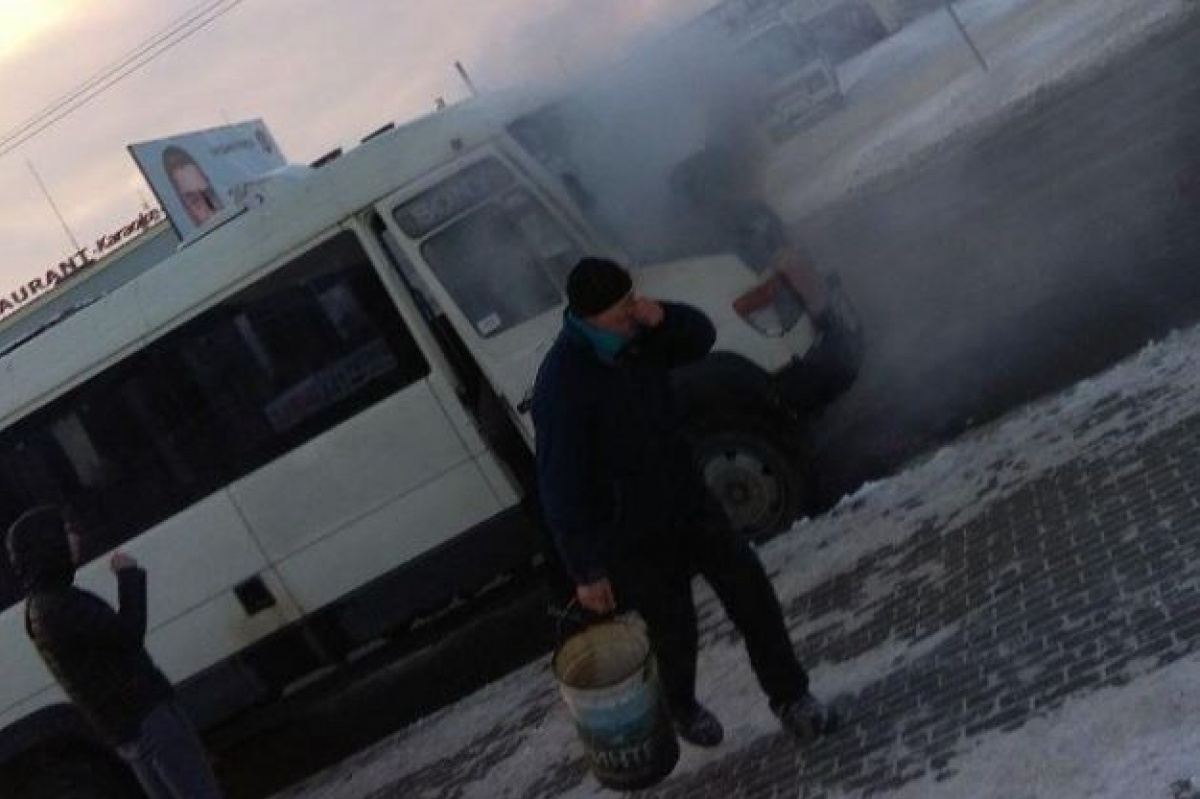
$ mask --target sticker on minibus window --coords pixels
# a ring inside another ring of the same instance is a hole
[[[487,336],[499,329],[503,323],[497,313],[491,313],[476,321],[475,325],[481,335]]]

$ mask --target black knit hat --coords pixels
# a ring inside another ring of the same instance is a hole
[[[596,315],[610,308],[627,295],[633,288],[632,279],[625,269],[613,261],[601,258],[585,257],[578,262],[568,276],[567,285],[568,309],[577,317],[584,318]]]
[[[31,509],[22,514],[9,528],[6,543],[7,553],[13,570],[27,589],[70,584],[74,571],[74,567],[62,511],[55,506],[43,505]]]

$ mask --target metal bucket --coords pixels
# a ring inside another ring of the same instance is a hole
[[[589,626],[560,643],[552,659],[552,670],[585,748],[589,764],[598,781],[604,786],[619,790],[634,790],[657,784],[672,771],[680,755],[679,745],[665,707],[652,650],[643,626],[633,619],[615,619]]]

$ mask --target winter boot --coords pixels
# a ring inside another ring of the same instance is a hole
[[[684,741],[697,747],[710,748],[715,747],[722,742],[724,735],[723,727],[714,714],[697,702],[694,706],[672,714],[673,723],[678,736]]]
[[[809,693],[792,702],[772,703],[772,710],[785,730],[791,733],[802,746],[808,744],[820,737],[834,732],[838,727],[840,720],[835,710],[826,707]]]

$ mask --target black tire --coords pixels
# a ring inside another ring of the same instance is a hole
[[[47,768],[41,768],[31,774],[22,786],[21,799],[146,799],[131,774],[114,763],[104,762],[98,759],[58,761]]]
[[[693,435],[693,445],[698,467],[711,493],[721,504],[737,532],[750,540],[760,541],[789,528],[809,507],[811,492],[809,481],[795,455],[778,443],[781,438],[744,419],[707,420]]]

